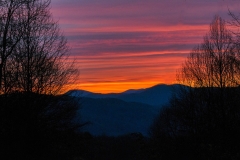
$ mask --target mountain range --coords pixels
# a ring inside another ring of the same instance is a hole
[[[79,99],[79,109],[77,113],[77,118],[81,120],[81,122],[89,122],[88,125],[81,128],[81,132],[88,132],[93,135],[96,136],[104,135],[109,136],[118,136],[131,133],[140,133],[145,136],[148,136],[149,128],[158,114],[162,106],[167,103],[172,94],[172,92],[180,87],[180,85],[169,85],[161,84],[149,88],[136,90],[128,90],[124,92],[120,93],[110,93],[108,94],[94,93],[82,90],[72,90],[67,92],[66,94],[75,97]]]

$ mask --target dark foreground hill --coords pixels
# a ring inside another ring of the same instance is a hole
[[[81,108],[79,111],[79,115],[81,116],[81,120],[85,122],[91,122],[82,128],[82,131],[87,131],[94,135],[98,135],[117,136],[126,134],[131,133],[141,133],[146,136],[148,135],[148,127],[152,124],[153,120],[157,114],[159,108],[149,105],[136,102],[126,102],[118,99],[112,98],[93,99],[91,98],[81,98]]]

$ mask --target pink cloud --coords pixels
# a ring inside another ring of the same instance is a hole
[[[59,20],[59,24],[65,35],[68,39],[68,43],[71,48],[71,58],[75,59],[76,63],[80,70],[80,76],[73,87],[78,87],[92,91],[107,92],[118,92],[130,88],[140,88],[150,86],[159,83],[174,83],[176,70],[184,61],[187,55],[193,47],[202,42],[204,35],[209,31],[209,25],[215,15],[219,15],[228,20],[232,19],[228,15],[228,9],[235,12],[239,11],[240,5],[240,1],[224,0],[216,0],[212,1],[206,0],[147,0],[140,0],[136,1],[122,0],[115,1],[111,0],[52,0],[52,12],[56,20]]]

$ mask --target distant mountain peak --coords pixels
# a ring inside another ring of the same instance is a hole
[[[93,135],[98,136],[104,134],[110,136],[117,136],[130,133],[138,132],[144,135],[144,136],[148,136],[148,130],[154,119],[160,111],[161,107],[169,102],[169,98],[172,96],[172,92],[174,87],[178,90],[178,85],[174,84],[174,85],[160,84],[144,89],[130,89],[125,91],[121,93],[110,93],[106,94],[94,93],[82,90],[72,90],[66,93],[67,94],[76,97],[80,97],[80,109],[78,114],[83,122],[90,122],[92,125],[87,125],[83,127],[81,131],[88,132]]]
[[[123,94],[127,94],[140,93],[146,89],[130,89],[128,90],[127,90],[121,93]]]
[[[79,97],[91,95],[92,93],[88,91],[82,90],[70,90],[64,94],[69,95],[75,97]]]

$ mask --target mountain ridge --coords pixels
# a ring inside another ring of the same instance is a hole
[[[148,136],[148,132],[151,125],[161,109],[163,105],[168,103],[174,89],[178,89],[181,85],[166,85],[160,84],[145,89],[133,90],[128,90],[121,93],[116,93],[104,94],[94,93],[82,90],[75,90],[65,93],[78,99],[79,99],[79,109],[77,113],[77,117],[80,117],[81,122],[89,122],[89,125],[84,126],[81,131],[90,133],[95,136],[105,135],[110,136],[118,136],[131,133],[140,133],[144,135],[144,136]]]
[[[182,85],[180,84],[175,83],[177,84],[167,84],[159,83],[161,84],[157,84],[146,88],[132,89],[130,88],[124,91],[120,92],[114,92],[106,93],[94,92],[86,90],[80,89],[74,89],[70,90],[63,94],[68,94],[72,92],[79,91],[84,93],[87,92],[85,93],[98,94],[104,95],[113,94],[117,94],[128,93],[130,90],[130,92],[132,91],[136,92],[135,91],[139,92],[137,91],[142,91],[148,89],[154,88],[160,86],[173,86]]]
[[[177,84],[169,85],[163,84],[159,84],[145,89],[132,90],[132,89],[119,93],[109,93],[105,94],[99,93],[95,93],[83,90],[71,90],[66,93],[67,94],[71,96],[78,97],[87,97],[96,99],[101,98],[115,98],[120,99],[127,102],[137,102],[146,104],[151,105],[157,106],[162,105],[168,102],[169,98],[172,94],[174,88],[177,88],[182,85]]]

